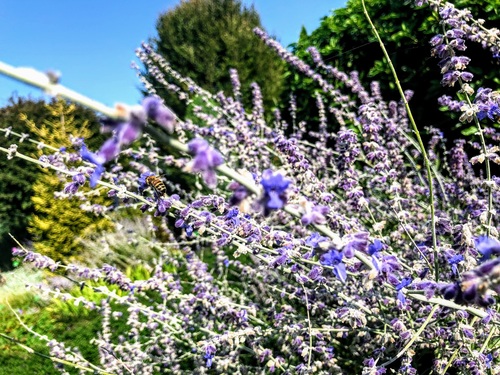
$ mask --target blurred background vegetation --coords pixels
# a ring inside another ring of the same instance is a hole
[[[69,145],[69,135],[73,133],[79,134],[81,129],[86,129],[83,133],[89,136],[88,147],[98,147],[104,139],[99,133],[100,124],[97,117],[93,111],[55,99],[48,103],[41,100],[34,101],[29,99],[17,98],[11,98],[9,104],[0,110],[0,129],[9,129],[20,134],[27,134],[29,137],[20,143],[19,138],[12,135],[7,137],[5,133],[0,133],[0,146],[6,148],[13,144],[18,144],[18,151],[26,155],[36,158],[40,157],[40,150],[30,140],[38,141],[58,148]],[[0,159],[0,265],[1,269],[10,269],[10,255],[12,247],[16,245],[8,233],[23,243],[28,243],[34,239],[28,228],[32,227],[32,233],[37,233],[36,227],[40,224],[33,224],[35,209],[46,211],[55,200],[54,193],[60,189],[60,184],[47,184],[48,180],[58,179],[37,165],[21,159],[9,160],[4,155]],[[61,206],[52,213],[56,223],[59,216],[66,214],[66,207]],[[79,205],[73,204],[74,215],[80,215]],[[37,211],[37,215],[43,215],[41,211]],[[43,198],[39,194],[45,194]]]

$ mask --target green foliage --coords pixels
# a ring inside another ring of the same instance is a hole
[[[412,90],[416,93],[410,103],[417,125],[421,128],[431,125],[444,129],[446,135],[453,137],[460,135],[452,130],[457,121],[439,110],[437,98],[442,95],[455,95],[457,88],[443,88],[440,84],[441,77],[437,59],[430,56],[431,47],[429,41],[434,35],[443,32],[439,28],[436,14],[431,14],[429,7],[417,8],[409,1],[382,0],[366,2],[368,11],[389,53],[400,79],[403,88]],[[299,41],[293,45],[294,51],[299,57],[312,62],[306,50],[310,45],[316,47],[320,52],[325,62],[347,73],[354,70],[359,72],[361,82],[378,81],[381,85],[382,94],[385,100],[400,100],[388,65],[364,15],[361,0],[349,0],[346,7],[334,11],[330,16],[323,18],[320,26],[309,35],[304,31],[301,35]],[[472,58],[475,87],[498,87],[497,69],[490,52],[471,42],[467,42],[468,49],[463,53]],[[293,68],[288,68],[285,93],[294,92],[297,97],[298,117],[316,120],[317,114],[313,93],[319,87],[310,81],[304,81],[294,74]],[[495,6],[496,0],[460,0],[453,3],[459,8],[468,7],[477,18],[487,19],[485,27],[500,27],[500,17]]]
[[[80,237],[111,228],[111,222],[107,219],[81,210],[79,206],[83,203],[81,199],[73,198],[57,199],[53,194],[62,190],[66,181],[64,176],[62,180],[57,176],[50,173],[43,173],[33,185],[33,193],[32,200],[35,211],[29,223],[29,231],[33,236],[35,250],[56,260],[66,262],[77,255],[79,248],[81,250]],[[91,136],[92,132],[88,126],[88,122],[76,122],[73,116],[75,109],[74,105],[66,105],[63,101],[53,103],[50,107],[52,118],[45,120],[44,125],[38,125],[31,121],[25,120],[27,128],[43,143],[54,147],[70,146],[69,134],[87,139]],[[104,204],[108,199],[100,197],[91,197],[91,203]],[[82,191],[89,193],[90,189],[83,187]]]
[[[244,104],[250,104],[250,82],[257,82],[261,88],[266,108],[271,108],[281,93],[283,65],[282,61],[259,40],[255,36],[252,31],[254,27],[262,27],[259,16],[253,7],[247,8],[238,0],[191,0],[181,2],[177,7],[161,15],[157,22],[158,37],[155,41],[155,50],[167,59],[173,68],[183,75],[191,78],[203,88],[213,93],[223,91],[227,94],[232,94],[232,86],[228,69],[237,69],[241,83]],[[183,116],[186,110],[182,103],[170,93],[161,88],[162,84],[154,83],[155,89],[178,114]]]
[[[42,272],[38,270],[32,270],[27,264],[17,269],[3,274],[5,281],[0,287],[0,313],[2,317],[0,324],[0,333],[19,340],[22,344],[44,355],[49,355],[46,342],[29,332],[23,327],[5,302],[7,300],[25,324],[36,332],[42,333],[50,339],[55,338],[60,342],[64,342],[67,347],[78,348],[83,357],[94,363],[99,363],[97,348],[92,342],[101,326],[102,318],[97,310],[91,310],[74,303],[73,298],[66,301],[59,299],[43,299],[26,289],[25,283],[41,283]],[[53,361],[30,353],[10,340],[0,337],[0,375],[7,374],[50,374],[55,372]],[[102,293],[95,292],[92,287],[105,285],[101,282],[88,281],[86,287],[72,286],[69,291],[70,295],[77,298],[82,297],[97,304],[105,297]],[[139,265],[134,267],[127,267],[126,275],[133,280],[146,279],[152,275],[145,267]],[[127,327],[125,319],[112,319],[111,324],[113,332],[118,335],[126,333]],[[49,284],[60,283],[57,276],[45,278]],[[126,315],[127,307],[117,306],[116,309]],[[119,296],[122,292],[118,288],[112,288]],[[79,372],[70,369],[71,375]]]
[[[65,342],[68,347],[77,347],[85,358],[98,362],[98,353],[96,347],[90,343],[100,326],[101,318],[98,312],[85,310],[85,314],[71,314],[69,309],[58,309],[53,307],[52,302],[27,292],[23,284],[23,291],[15,287],[17,278],[33,282],[40,277],[40,271],[34,273],[23,267],[12,272],[5,273],[7,284],[0,287],[0,296],[8,299],[11,306],[25,324],[36,332],[41,332],[50,339],[55,338],[61,342]],[[49,374],[56,373],[53,362],[49,359],[30,353],[10,340],[0,337],[0,375],[7,374]],[[0,332],[19,341],[23,344],[37,352],[46,355],[50,354],[45,341],[27,331],[18,320],[2,299],[0,306],[0,313],[2,317],[0,324]],[[72,375],[78,371],[70,371]],[[66,302],[67,306],[73,302]]]
[[[0,268],[8,268],[10,260],[10,249],[16,244],[8,234],[11,233],[16,239],[23,241],[31,239],[26,227],[34,209],[31,199],[33,192],[33,185],[42,171],[38,166],[18,158],[15,163],[8,160],[4,155],[0,160]],[[20,121],[21,114],[38,124],[42,124],[47,120],[53,119],[50,107],[43,101],[34,101],[29,99],[11,98],[8,106],[0,109],[0,129],[10,128],[14,132],[21,134],[25,133],[33,137],[34,135],[27,129],[25,121]],[[18,138],[11,135],[7,138],[4,133],[0,133],[0,147],[8,148],[12,144],[18,144],[18,151],[29,156],[36,157],[38,152],[35,144],[29,142],[29,138],[20,143]],[[98,119],[92,111],[76,105],[73,114],[76,125],[87,121],[87,126],[97,133],[99,125]],[[89,146],[102,144],[102,136],[94,136],[89,142]]]

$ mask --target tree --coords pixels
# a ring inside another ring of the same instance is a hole
[[[77,257],[77,252],[81,245],[78,240],[85,235],[112,228],[110,221],[104,217],[99,217],[92,213],[82,211],[80,205],[84,202],[80,199],[56,198],[55,193],[63,190],[66,180],[66,176],[62,178],[51,172],[41,174],[33,186],[33,195],[31,199],[33,203],[34,211],[29,224],[28,230],[33,236],[35,250],[42,254],[49,256],[54,260],[66,262]],[[24,121],[28,130],[37,137],[37,139],[47,145],[54,147],[67,147],[71,145],[69,135],[89,139],[93,133],[88,121],[76,122],[74,117],[75,105],[68,105],[63,101],[58,101],[51,104],[49,108],[52,116],[41,125],[29,120]],[[92,196],[92,203],[106,204],[107,198]],[[82,190],[88,193],[89,189],[83,186]],[[40,149],[37,156],[44,154]]]
[[[457,137],[463,128],[456,128],[457,119],[440,111],[437,98],[444,94],[455,96],[457,88],[445,88],[440,85],[441,77],[438,60],[430,56],[431,47],[429,43],[432,36],[443,32],[439,28],[436,14],[432,14],[428,7],[419,8],[408,2],[389,0],[366,2],[368,11],[390,55],[404,89],[411,89],[416,93],[409,104],[420,129],[430,125],[441,128],[450,138]],[[330,16],[323,18],[320,26],[309,35],[304,30],[299,39],[293,46],[294,52],[308,62],[312,62],[306,50],[309,46],[314,46],[319,50],[325,62],[347,73],[354,70],[358,71],[362,82],[366,85],[373,80],[380,81],[382,94],[385,100],[400,100],[391,72],[363,12],[361,0],[349,0],[346,7],[334,11]],[[500,82],[497,73],[497,66],[490,52],[471,42],[467,42],[467,49],[464,53],[473,58],[474,85],[476,89],[482,86],[496,88]],[[302,80],[297,76],[292,68],[288,68],[285,94],[293,92],[297,95],[298,112],[310,119],[314,119],[316,114],[313,92],[319,88],[310,80]],[[459,0],[454,2],[457,8],[469,8],[476,18],[487,19],[486,27],[500,27],[500,15],[498,14],[495,0]]]
[[[11,248],[17,244],[9,237],[9,233],[22,242],[30,240],[31,236],[27,230],[28,223],[34,211],[34,207],[31,198],[33,194],[33,185],[43,172],[37,165],[18,158],[14,163],[5,157],[0,157],[0,268],[10,268],[10,256]],[[51,107],[55,102],[49,105],[43,101],[19,98],[11,98],[8,105],[0,109],[0,128],[4,130],[0,135],[0,147],[7,148],[13,144],[18,146],[18,152],[36,158],[38,154],[37,146],[28,140],[37,137],[27,129],[25,121],[20,120],[21,115],[37,124],[42,124],[55,118],[51,115]],[[75,106],[73,114],[75,124],[87,123],[87,127],[91,129],[93,136],[88,141],[89,147],[97,146],[102,143],[102,137],[98,134],[100,124],[94,112],[79,106]],[[29,136],[21,142],[19,138],[9,133],[8,129],[19,134],[25,134]]]
[[[242,87],[243,103],[250,104],[250,82],[256,82],[260,85],[264,100],[265,107],[269,109],[273,106],[282,89],[283,62],[259,40],[252,31],[254,27],[262,27],[259,16],[253,7],[243,7],[240,0],[189,0],[181,2],[177,7],[159,16],[156,27],[159,36],[154,41],[154,48],[158,53],[166,58],[173,68],[184,76],[192,78],[201,87],[213,93],[221,91],[228,95],[233,93],[229,69],[237,69]],[[181,116],[185,114],[186,108],[173,94],[167,91],[148,72],[148,78],[152,80],[155,88],[171,108]]]

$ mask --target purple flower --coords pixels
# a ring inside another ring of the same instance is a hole
[[[127,145],[138,139],[149,117],[168,130],[172,130],[174,118],[173,114],[161,103],[160,99],[153,97],[148,97],[144,99],[142,107],[139,105],[131,107],[118,106],[117,111],[123,112],[123,116],[127,117],[127,121],[117,121],[110,119],[106,119],[102,121],[102,132],[108,132],[112,131],[112,137],[105,141],[97,153],[91,153],[83,143],[81,147],[80,154],[83,159],[96,165],[96,168],[90,179],[90,184],[93,188],[105,170],[103,165],[117,157],[121,150],[122,146]]]
[[[448,259],[448,263],[450,264],[452,268],[452,272],[454,275],[458,275],[458,273],[457,264],[464,260],[464,258],[462,255],[458,254],[453,256]]]
[[[497,239],[485,236],[481,236],[475,240],[476,249],[482,254],[481,262],[490,259],[491,255],[500,255],[500,243]]]
[[[373,256],[374,255],[382,250],[384,246],[382,242],[378,239],[375,239],[373,243],[368,246],[368,253]]]
[[[494,303],[495,299],[490,295],[490,291],[500,292],[500,258],[495,258],[485,262],[475,269],[467,272],[462,275],[462,279],[452,284],[446,284],[440,288],[445,299],[451,299],[458,304],[470,304],[474,303],[480,306],[486,307]]]
[[[319,233],[315,232],[313,232],[305,241],[305,245],[310,246],[314,249],[314,248],[318,247],[321,242],[329,241],[327,237],[320,236]]]
[[[264,171],[262,176],[261,183],[263,187],[264,191],[264,196],[262,201],[264,206],[264,213],[267,217],[271,210],[274,210],[282,208],[286,202],[286,197],[285,192],[291,182],[292,181],[287,180],[279,173],[273,174],[272,170],[269,169]]]
[[[213,345],[207,345],[205,348],[205,352],[204,359],[206,359],[206,366],[210,368],[213,362],[213,359],[215,355],[216,349]]]
[[[147,121],[147,116],[146,112],[142,106],[137,105],[130,108],[124,108],[118,105],[118,110],[124,111],[128,121],[123,122],[109,119],[102,121],[103,126],[101,131],[106,132],[112,131],[117,143],[118,153],[122,145],[128,145],[137,139],[141,134],[143,128]]]
[[[406,299],[402,291],[402,289],[407,287],[408,286],[412,283],[412,278],[410,277],[404,277],[399,284],[395,286],[395,288],[397,292],[397,299],[403,304],[405,303]]]
[[[77,192],[80,185],[76,183],[73,182],[68,184],[64,187],[63,192],[66,194],[73,195]]]
[[[498,105],[496,104],[491,104],[479,112],[477,114],[478,120],[482,120],[487,117],[492,121],[494,121],[495,115],[496,117],[500,116],[500,109]]]
[[[206,140],[199,138],[195,138],[188,143],[188,147],[190,154],[194,155],[191,167],[191,171],[196,172],[201,172],[203,178],[206,184],[211,188],[217,187],[217,177],[215,172],[215,168],[220,165],[223,164],[224,160],[222,155],[212,147],[210,146]]]
[[[327,206],[314,206],[313,208],[309,210],[303,215],[301,219],[301,223],[304,225],[313,224],[317,224],[321,225],[326,223],[326,218],[324,215],[328,213],[329,209]]]
[[[90,162],[96,165],[94,171],[90,177],[90,185],[92,188],[96,186],[97,182],[105,171],[105,168],[103,167],[103,163],[106,162],[105,156],[101,153],[94,154],[88,150],[85,144],[82,144],[80,151],[80,154],[83,160]]]
[[[320,260],[320,264],[333,267],[333,272],[338,279],[345,283],[347,276],[346,269],[344,263],[342,262],[343,254],[335,249],[330,249],[327,253],[323,254]]]
[[[80,149],[80,155],[82,158],[84,160],[97,165],[100,165],[104,163],[104,159],[96,154],[89,151],[84,143],[83,143]]]
[[[141,174],[138,180],[139,186],[139,191],[141,192],[147,188],[148,186],[146,181],[147,177],[154,175],[155,174],[150,171],[146,171]]]
[[[173,131],[173,126],[175,122],[175,117],[172,111],[162,103],[161,99],[157,97],[149,96],[142,101],[142,105],[147,114],[148,118],[154,121],[170,133],[174,132]]]
[[[116,158],[118,155],[120,151],[120,145],[119,141],[117,137],[113,137],[107,140],[106,140],[97,153],[97,157],[99,160],[103,160],[103,164],[108,162]]]
[[[78,173],[72,177],[72,181],[80,186],[84,184],[86,179],[84,174],[82,173]]]
[[[369,232],[359,232],[357,233],[351,234],[344,237],[344,241],[347,237],[347,244],[343,247],[343,252],[346,258],[350,258],[354,257],[356,251],[360,251],[365,252],[367,248],[368,244],[368,240]]]

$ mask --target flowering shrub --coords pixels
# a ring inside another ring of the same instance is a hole
[[[159,234],[156,240],[137,237],[146,245],[162,252],[145,277],[132,279],[114,265],[104,264],[96,268],[76,264],[64,265],[21,247],[13,253],[38,267],[64,273],[95,293],[77,296],[38,284],[40,291],[102,312],[102,329],[93,341],[100,351],[101,364],[89,363],[76,351],[55,340],[46,338],[52,357],[63,374],[70,365],[99,373],[300,373],[329,374],[352,373],[374,374],[458,373],[499,373],[496,293],[500,291],[500,246],[494,205],[500,196],[491,164],[500,162],[494,143],[499,137],[492,123],[498,121],[498,93],[490,89],[473,89],[473,74],[467,71],[470,60],[457,56],[467,43],[479,42],[498,59],[499,30],[488,30],[468,13],[440,0],[421,1],[439,14],[444,33],[432,40],[432,54],[438,57],[445,85],[457,87],[457,99],[447,98],[450,110],[461,111],[461,120],[475,123],[479,141],[470,143],[475,154],[469,159],[465,151],[466,140],[459,140],[447,151],[439,130],[430,128],[430,140],[424,144],[406,105],[412,94],[401,90],[402,102],[384,102],[376,82],[365,88],[355,72],[347,74],[325,64],[313,49],[315,68],[305,65],[259,29],[254,32],[286,61],[319,84],[317,98],[319,118],[324,119],[326,109],[335,115],[339,129],[330,133],[322,119],[318,129],[309,129],[292,115],[294,122],[287,125],[276,111],[274,123],[265,122],[259,88],[253,85],[254,107],[247,112],[240,101],[237,72],[231,72],[236,97],[208,93],[173,70],[165,60],[145,44],[136,53],[157,81],[187,102],[202,99],[203,105],[193,108],[200,122],[178,120],[156,97],[154,87],[142,79],[150,95],[139,107],[99,110],[121,120],[112,122],[113,134],[95,154],[79,139],[74,140],[75,153],[45,155],[34,161],[73,179],[65,194],[76,195],[82,175],[93,185],[103,186],[125,206],[152,218],[150,228]],[[146,179],[172,167],[201,176],[206,186],[186,191],[166,176],[162,181]],[[116,333],[111,327],[114,319],[128,326],[126,334]],[[13,147],[3,150],[9,158],[24,157]],[[86,205],[85,209],[101,213],[109,211],[109,207]],[[79,167],[65,167],[67,159],[82,161]],[[134,147],[142,133],[144,142]]]

